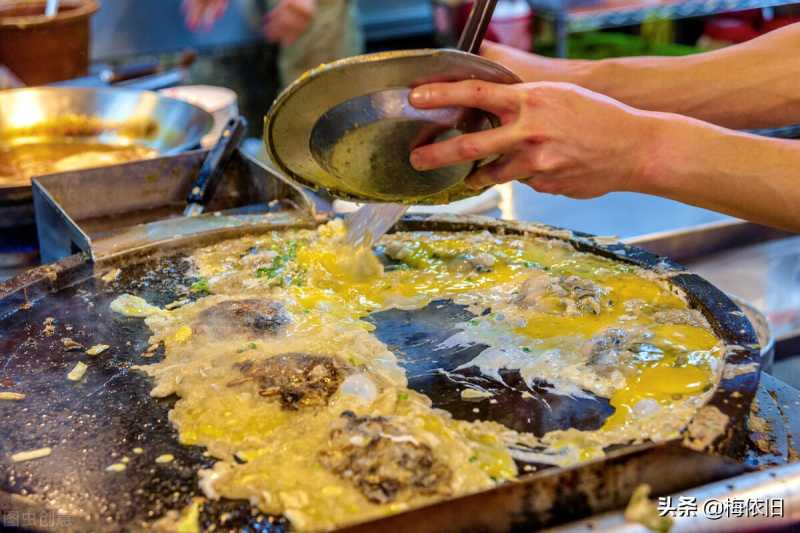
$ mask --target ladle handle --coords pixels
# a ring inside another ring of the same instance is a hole
[[[458,43],[458,49],[464,51],[475,54],[479,54],[481,44],[484,38],[496,6],[498,0],[476,0]]]

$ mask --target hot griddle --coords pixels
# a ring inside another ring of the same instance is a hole
[[[86,255],[75,255],[19,276],[0,288],[0,384],[28,394],[26,401],[0,403],[0,510],[21,513],[64,512],[63,521],[44,524],[44,530],[134,529],[174,508],[178,510],[200,495],[196,470],[214,463],[199,447],[180,445],[166,415],[177,398],[152,399],[149,379],[129,367],[161,360],[162,352],[144,360],[149,332],[140,319],[120,317],[108,309],[109,302],[123,291],[136,294],[157,305],[164,305],[183,295],[194,280],[188,273],[185,257],[199,246],[255,230],[244,227],[175,239],[91,262]],[[589,236],[537,225],[469,217],[406,217],[396,229],[451,231],[485,230],[501,233],[547,236],[571,241],[577,248],[665,273],[705,315],[729,347],[725,360],[725,378],[679,439],[666,443],[648,443],[610,448],[606,458],[567,469],[530,464],[537,470],[496,489],[444,502],[360,526],[355,530],[459,531],[528,530],[624,506],[636,485],[649,482],[658,496],[745,471],[746,418],[759,380],[759,349],[753,328],[736,306],[718,289],[668,260],[616,242],[594,240]],[[435,404],[464,419],[472,419],[475,404],[461,399],[452,380],[443,381],[433,367],[454,368],[474,354],[456,350],[431,360],[427,348],[470,313],[462,307],[441,299],[418,311],[388,310],[366,318],[377,325],[376,334],[396,353],[409,374],[411,386],[430,395]],[[525,401],[519,393],[524,383],[511,373],[505,373],[504,384],[486,384],[498,390],[498,405],[488,410],[481,404],[481,416],[539,434],[553,429],[598,427],[611,411],[604,398],[576,401],[550,395],[545,382],[528,391],[534,397]],[[254,513],[246,502],[224,501],[205,504],[201,517],[203,526],[282,532],[289,527],[283,519]],[[85,379],[77,385],[65,379],[75,362],[88,359],[81,351],[65,351],[60,338],[69,337],[87,347],[101,342],[113,346],[90,363]],[[51,457],[12,465],[8,453],[51,445]],[[124,473],[105,472],[106,467],[124,457],[131,459]],[[97,277],[115,267],[121,268],[121,275],[108,285]],[[172,453],[176,460],[167,464],[153,463],[158,454]],[[54,318],[55,332],[49,337],[44,332],[45,319]],[[460,371],[464,380],[485,379],[468,369]],[[131,452],[135,446],[145,450],[140,456]]]

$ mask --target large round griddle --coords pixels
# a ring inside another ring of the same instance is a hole
[[[109,302],[121,292],[137,294],[157,305],[169,304],[192,279],[183,258],[200,246],[243,234],[246,230],[227,229],[197,237],[179,239],[91,264],[80,254],[24,274],[0,286],[0,386],[29,394],[23,402],[0,402],[0,509],[54,517],[44,528],[54,530],[134,529],[172,509],[180,509],[199,494],[197,470],[212,463],[200,447],[181,445],[166,416],[177,398],[151,399],[149,378],[130,367],[162,359],[159,351],[152,360],[142,358],[150,333],[141,319],[121,317],[108,310]],[[461,511],[476,504],[468,497],[437,504],[436,517],[448,517],[450,530],[504,531],[512,528],[551,524],[624,505],[634,488],[644,481],[652,484],[657,494],[667,494],[739,472],[743,468],[721,457],[740,458],[746,441],[745,421],[759,380],[760,353],[752,325],[730,299],[709,283],[668,260],[620,243],[598,242],[585,235],[537,225],[451,215],[447,217],[406,217],[397,230],[484,231],[566,239],[580,249],[653,270],[667,276],[705,316],[728,347],[723,366],[723,378],[706,406],[700,409],[679,440],[614,447],[607,458],[567,469],[533,465],[540,469],[516,482],[475,496],[492,504],[479,513]],[[451,411],[458,418],[470,418],[474,404],[465,402],[432,373],[425,342],[435,342],[454,322],[463,321],[465,310],[448,302],[436,302],[417,312],[391,310],[369,316],[409,374],[411,385],[429,394],[434,404]],[[600,398],[587,406],[562,397],[549,405],[546,384],[529,391],[534,401],[522,402],[514,387],[525,386],[507,374],[507,392],[500,391],[498,407],[483,416],[538,433],[564,427],[595,428],[610,411]],[[282,531],[287,525],[278,518],[251,514],[248,502],[223,501],[206,504],[201,515],[203,527],[248,528],[259,531]],[[79,351],[64,351],[60,338],[67,336],[86,346],[105,342],[113,347],[89,363],[90,369],[79,385],[65,380],[66,374],[79,361],[88,359]],[[424,510],[390,518],[392,528],[420,531],[443,531],[442,521],[424,519]],[[12,465],[8,453],[51,445],[51,457]],[[455,367],[470,353],[438,354],[439,366]],[[104,469],[125,455],[131,459],[124,473],[110,473]],[[122,268],[120,276],[109,285],[98,277],[114,267]],[[176,460],[164,466],[154,463],[155,456],[171,452]],[[55,332],[48,336],[44,326],[48,317],[55,319]],[[130,453],[135,446],[145,450],[140,456]],[[224,526],[220,518],[232,512]]]
[[[455,49],[382,52],[343,59],[312,70],[300,77],[277,98],[265,120],[265,144],[270,157],[286,175],[305,186],[325,190],[336,197],[362,201],[428,204],[445,203],[476,194],[464,186],[463,180],[473,168],[473,164],[463,164],[420,173],[411,167],[408,158],[411,148],[441,138],[492,127],[493,119],[481,111],[465,109],[418,110],[408,103],[409,89],[427,83],[475,79],[500,83],[518,83],[521,79],[503,66],[476,55]]]

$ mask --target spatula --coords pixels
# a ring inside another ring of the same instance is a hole
[[[392,228],[408,209],[408,205],[389,203],[367,204],[345,218],[347,229],[346,241],[353,246],[372,245],[383,235]],[[497,2],[497,0],[476,0],[464,30],[459,39],[458,48],[469,53],[478,54]]]

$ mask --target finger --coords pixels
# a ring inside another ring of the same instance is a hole
[[[538,192],[552,194],[563,194],[564,182],[563,178],[551,177],[532,177],[521,181],[525,184],[529,186]]]
[[[418,170],[428,170],[445,166],[477,160],[509,151],[512,147],[523,139],[516,127],[512,126],[504,126],[479,132],[461,135],[448,140],[420,147],[412,151],[410,161],[413,167]]]
[[[187,12],[185,19],[187,28],[193,32],[197,30],[199,25],[199,17],[192,11]]]
[[[510,55],[515,53],[516,49],[515,48],[498,43],[487,40],[485,40],[481,43],[480,54],[481,56],[486,58],[501,63]]]
[[[182,4],[184,10],[186,26],[192,31],[194,31],[198,28],[200,19],[201,9],[196,3],[187,1]]]
[[[227,0],[219,1],[214,4],[213,15],[215,21],[222,17],[226,11],[228,6]]]
[[[468,188],[477,190],[491,185],[505,183],[509,181],[530,177],[530,171],[525,158],[521,157],[517,154],[512,154],[492,163],[479,168],[470,175],[465,181]]]
[[[500,116],[519,109],[519,93],[513,86],[475,80],[458,82],[442,83],[435,83],[424,85],[414,88],[409,96],[409,101],[413,106],[423,109],[456,106],[478,108]]]

